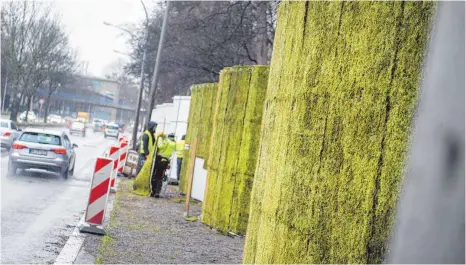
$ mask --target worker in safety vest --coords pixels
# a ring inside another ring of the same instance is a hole
[[[154,165],[150,183],[151,185],[151,192],[150,196],[157,198],[159,198],[165,172],[170,166],[170,158],[175,149],[175,142],[167,136],[160,132],[157,136],[157,152]]]
[[[176,143],[176,147],[177,165],[177,179],[179,182],[181,169],[182,164],[185,147],[185,135],[183,135],[181,139],[181,140]]]
[[[154,135],[156,130],[157,124],[156,122],[152,121],[151,120],[148,124],[147,128],[144,132],[140,140],[139,154],[140,153],[138,166],[137,170],[138,174],[139,172],[143,166],[148,157],[149,153],[154,149],[155,145],[155,137]]]

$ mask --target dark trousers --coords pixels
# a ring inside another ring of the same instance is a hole
[[[160,157],[162,156],[157,155],[155,161],[155,162],[151,176],[151,196],[156,196],[160,195],[160,192],[162,187],[163,181],[163,177],[167,168],[169,163],[167,159]]]
[[[180,178],[180,174],[182,165],[183,158],[177,158],[177,180],[181,179]]]
[[[146,156],[144,154],[140,154],[137,168],[137,172],[136,175],[139,174],[139,173],[143,166],[146,160]]]

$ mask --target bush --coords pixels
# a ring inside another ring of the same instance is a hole
[[[203,207],[203,222],[225,233],[230,231],[239,234],[244,234],[247,226],[250,194],[257,156],[257,151],[259,144],[259,135],[268,76],[268,66],[255,66],[253,67],[233,67],[222,70],[217,98],[218,102],[216,109],[214,125],[209,158],[206,196]]]
[[[431,2],[284,2],[280,5],[261,135],[261,144],[251,201],[250,216],[243,258],[243,263],[379,263],[383,261],[397,199],[421,75],[422,63],[435,4]]]

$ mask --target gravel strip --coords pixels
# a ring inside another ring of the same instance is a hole
[[[119,186],[109,224],[106,230],[108,235],[101,238],[99,247],[97,251],[90,251],[98,254],[95,263],[116,264],[136,263],[141,264],[171,264],[176,263],[181,264],[194,263],[198,264],[213,263],[233,264],[241,262],[244,243],[244,239],[225,236],[215,232],[203,224],[198,220],[193,222],[185,221],[183,217],[184,202],[173,188],[168,189],[164,198],[159,199],[138,196],[131,193],[132,187],[132,180],[123,180]],[[193,203],[190,207],[191,215],[197,216],[201,215],[201,203]],[[94,243],[85,242],[83,249],[95,248],[95,238]]]

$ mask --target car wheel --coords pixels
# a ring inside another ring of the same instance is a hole
[[[68,168],[63,172],[61,173],[61,177],[65,180],[67,180],[69,175],[69,171]]]
[[[75,165],[75,161],[74,161],[72,169],[69,171],[69,176],[73,176],[74,174]]]
[[[9,176],[13,176],[15,175],[18,168],[16,164],[17,163],[15,163],[11,161],[9,161],[8,166],[8,171],[7,175]]]

